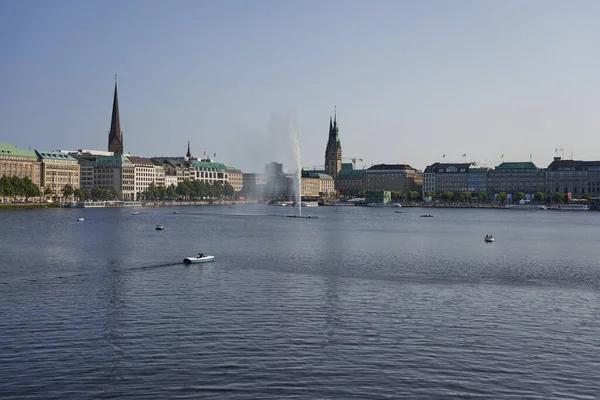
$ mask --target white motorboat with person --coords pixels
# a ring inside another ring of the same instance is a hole
[[[159,224],[160,225],[157,225],[155,229],[158,230],[162,230],[164,229],[163,225]]]
[[[205,263],[214,261],[215,256],[204,255],[203,253],[199,253],[197,256],[191,257],[187,257],[183,259],[184,264]]]
[[[495,241],[494,237],[492,236],[494,235],[487,235],[486,233],[484,240],[485,242],[490,243]]]
[[[77,220],[78,221],[80,222],[86,220],[82,217],[78,217]]]

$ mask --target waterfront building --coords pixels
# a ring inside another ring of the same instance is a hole
[[[190,164],[182,160],[178,160],[174,158],[154,157],[151,160],[162,165],[165,171],[165,180],[172,182],[172,178],[168,178],[167,176],[172,176],[176,177],[176,182],[175,186],[180,183],[189,178],[195,174],[190,173]]]
[[[41,164],[35,151],[27,150],[22,150],[17,148],[11,144],[4,142],[0,142],[0,176],[7,176],[11,177],[15,176],[21,178],[29,177],[38,187],[41,186]]]
[[[151,160],[153,164],[154,170],[155,182],[154,180],[155,185],[160,186],[167,186],[165,180],[165,171],[164,166],[160,164],[153,160]]]
[[[489,168],[484,166],[478,166],[474,164],[471,164],[468,170],[467,177],[467,192],[469,192],[473,195],[477,195],[481,193],[487,194],[487,180]]]
[[[561,157],[555,157],[553,161],[548,167],[546,171],[546,194],[551,196],[557,193],[562,193],[567,196],[571,196],[577,198],[589,193],[592,197],[600,197],[600,161],[563,160]]]
[[[391,191],[384,191],[379,190],[375,191],[365,191],[365,203],[368,207],[368,205],[381,204],[387,204],[391,203]]]
[[[275,162],[270,163],[265,165],[266,186],[263,194],[266,198],[275,199],[290,198],[293,194],[287,178],[283,171],[283,164]]]
[[[364,190],[365,184],[364,182],[366,169],[354,169],[354,163],[342,163],[341,169],[335,182],[335,188],[340,195],[344,197],[357,197]]]
[[[190,161],[183,166],[182,166],[184,174],[185,175],[186,170],[189,171],[188,179],[200,181],[209,184],[219,183],[223,185],[228,182],[228,173],[225,165],[221,163],[217,163],[210,159],[203,159],[200,161]]]
[[[80,168],[80,188],[87,189],[91,191],[95,185],[95,171],[96,161],[99,156],[102,156],[97,154],[99,152],[91,151],[87,151],[80,150],[72,152],[66,151],[60,151],[70,155],[77,160]],[[109,154],[110,157],[113,154]],[[102,152],[105,153],[110,153],[108,152]]]
[[[164,183],[165,187],[174,186],[176,187],[178,182],[177,177],[176,175],[167,175],[165,172],[164,179]]]
[[[233,188],[236,194],[242,193],[243,187],[243,172],[236,168],[227,166],[226,169],[228,177],[228,182]]]
[[[126,156],[133,165],[134,171],[134,186],[135,200],[139,200],[142,192],[146,191],[151,183],[156,184],[155,164],[148,158],[132,156]]]
[[[301,198],[307,200],[315,199],[315,200],[319,198],[321,194],[320,189],[321,189],[319,177],[316,177],[308,175],[301,177]]]
[[[267,179],[265,174],[251,173],[243,173],[243,193],[246,198],[257,199],[263,199],[265,191],[266,191]]]
[[[341,142],[339,136],[339,129],[337,125],[336,110],[334,113],[333,121],[330,116],[329,134],[325,154],[325,172],[335,180],[337,180],[339,173],[342,168],[342,153]]]
[[[468,176],[471,163],[436,163],[426,167],[423,176],[423,196],[425,199],[427,193],[432,193],[435,195],[440,195],[445,192],[451,192],[455,194],[460,193],[468,192],[469,184]]]
[[[44,152],[36,150],[36,154],[41,162],[41,168],[40,183],[42,190],[49,188],[57,195],[61,196],[63,190],[66,185],[70,185],[74,189],[80,188],[80,167],[76,159],[69,155],[59,152]]]
[[[116,76],[115,78],[115,82],[113,103],[111,119],[111,124],[109,132],[108,143],[108,151],[113,153],[115,156],[119,156],[123,154],[123,133],[121,129],[120,120],[118,101],[117,87]]]
[[[499,193],[504,192],[511,195],[510,198],[515,198],[516,193],[524,193],[527,200],[533,200],[533,197],[536,192],[545,192],[545,170],[538,168],[533,162],[504,162],[488,172],[487,177],[487,191],[490,199]]]
[[[335,195],[335,182],[331,176],[321,172],[305,169],[302,172],[302,178],[314,178],[318,180],[318,195],[322,197],[325,196],[331,196]],[[306,186],[308,190],[313,190],[313,184],[307,182]]]
[[[401,191],[406,195],[411,191],[416,191],[421,193],[423,186],[423,177],[421,172],[407,164],[378,164],[366,169],[364,176],[364,190],[369,191]]]
[[[135,200],[136,191],[135,190],[135,172],[134,165],[125,155],[117,155],[113,156],[102,156],[97,158],[95,168],[95,186],[108,190],[115,190],[122,200]]]

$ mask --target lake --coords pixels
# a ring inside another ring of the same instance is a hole
[[[600,393],[600,266],[600,212],[522,211],[518,210],[333,207],[302,208],[302,213],[318,219],[285,218],[298,210],[286,207],[250,205],[165,208],[0,210],[0,397],[16,399],[193,398],[244,399],[433,399],[437,398],[592,399]],[[215,263],[185,266],[182,259],[200,252],[216,256]],[[494,234],[496,243],[484,243],[485,234]],[[153,229],[163,223],[164,231]],[[430,212],[434,218],[420,218]]]

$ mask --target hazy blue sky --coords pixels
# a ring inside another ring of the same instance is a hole
[[[249,171],[260,171],[268,161],[279,160],[292,170],[290,131],[281,119],[294,118],[298,131],[303,167],[323,164],[330,115],[336,105],[344,156],[363,158],[366,166],[376,163],[408,163],[420,169],[438,160],[461,161],[464,152],[469,160],[494,165],[502,161],[527,161],[532,153],[534,162],[543,168],[553,159],[555,148],[563,148],[565,157],[600,160],[600,52],[600,1],[485,1],[397,1],[277,1],[147,1],[29,1],[5,0],[0,2],[0,139],[22,148],[106,150],[115,72],[118,76],[121,117],[126,152],[141,156],[184,155],[189,137],[196,155],[217,153],[217,160]]]

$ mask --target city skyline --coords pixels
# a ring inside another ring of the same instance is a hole
[[[592,88],[600,82],[595,73],[599,60],[593,48],[600,35],[593,18],[600,5],[586,0],[571,6],[557,1],[485,3],[462,1],[450,4],[439,1],[411,2],[286,2],[259,1],[252,3],[168,2],[58,2],[51,4],[5,3],[0,6],[0,48],[5,56],[1,73],[0,115],[6,124],[1,139],[23,149],[106,148],[114,74],[119,74],[119,102],[126,153],[145,156],[185,153],[188,138],[196,155],[217,153],[222,161],[247,171],[260,171],[266,162],[275,160],[292,167],[292,144],[287,138],[282,120],[293,119],[298,129],[303,167],[322,165],[327,136],[326,125],[335,105],[345,157],[363,159],[365,167],[380,163],[407,163],[421,170],[433,162],[471,161],[492,167],[504,161],[532,161],[541,167],[547,166],[562,147],[564,158],[598,159],[596,134],[600,124],[594,109],[600,98]]]

